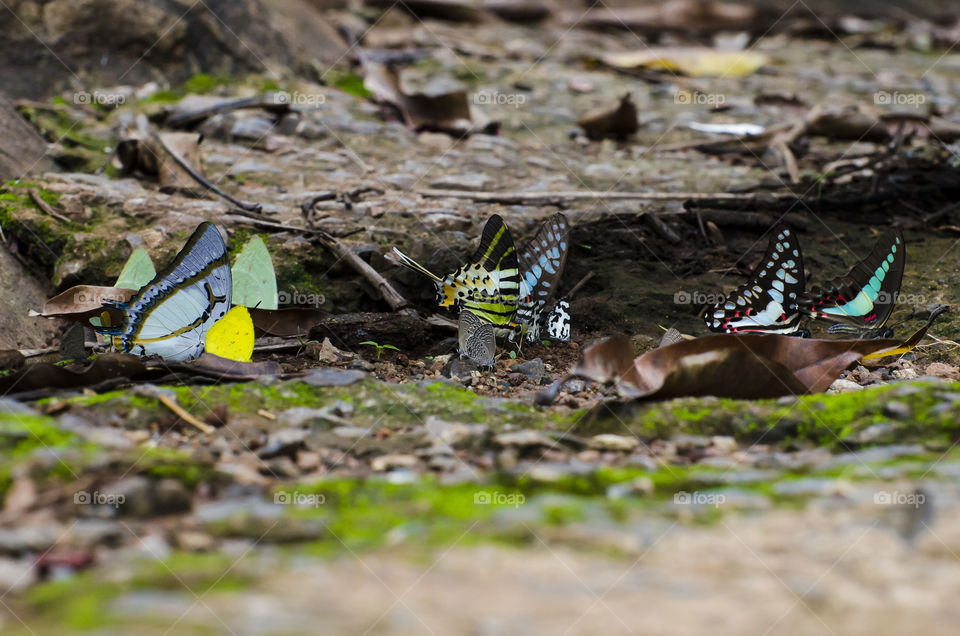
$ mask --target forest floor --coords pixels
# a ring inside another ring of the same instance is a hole
[[[222,199],[161,192],[155,178],[123,174],[108,155],[137,112],[153,117],[190,97],[233,98],[285,90],[297,115],[285,124],[261,109],[207,124],[199,161],[206,178],[238,199],[260,203],[268,222],[303,228],[302,204],[325,190],[342,195],[310,208],[312,224],[339,236],[427,316],[432,310],[433,286],[383,259],[394,245],[436,271],[452,271],[473,250],[486,218],[499,212],[517,238],[528,238],[559,206],[500,204],[422,192],[427,189],[494,192],[647,191],[663,193],[804,192],[808,197],[789,205],[695,208],[678,201],[574,200],[562,206],[573,227],[561,294],[591,275],[572,300],[573,341],[502,348],[495,370],[450,374],[457,334],[441,327],[395,333],[379,359],[365,330],[331,332],[331,349],[305,336],[284,351],[257,351],[254,360],[273,360],[302,378],[123,386],[101,391],[60,389],[0,399],[0,623],[3,633],[274,634],[845,634],[954,633],[960,583],[960,351],[957,315],[944,314],[918,349],[879,368],[856,367],[825,394],[767,400],[689,398],[626,406],[590,382],[569,384],[553,407],[535,407],[533,397],[576,365],[585,346],[606,335],[629,334],[637,354],[657,346],[665,328],[705,335],[697,299],[736,288],[762,256],[771,222],[783,219],[797,230],[812,283],[843,274],[891,226],[903,229],[908,252],[900,302],[889,323],[899,337],[915,331],[934,304],[956,305],[960,270],[954,186],[932,187],[955,172],[950,147],[930,133],[905,134],[906,124],[934,114],[957,117],[960,55],[861,35],[809,40],[783,34],[760,37],[749,50],[768,57],[760,69],[740,76],[700,77],[620,72],[591,60],[600,52],[645,50],[633,33],[508,25],[480,28],[390,14],[364,35],[367,49],[410,47],[430,52],[402,71],[408,91],[467,89],[476,117],[501,123],[498,135],[413,132],[358,95],[356,71],[336,69],[311,80],[284,77],[198,78],[170,90],[145,92],[116,110],[58,100],[21,106],[74,169],[0,187],[0,225],[18,261],[43,279],[44,290],[10,286],[3,306],[22,313],[75,284],[112,285],[132,248],[144,245],[158,265],[167,262],[202,219],[225,228],[232,253],[259,231],[273,255],[280,292],[329,314],[391,312],[367,281],[301,231],[267,231]],[[832,137],[811,133],[790,141],[797,182],[782,151],[691,129],[687,124],[793,125],[816,109],[836,114]],[[588,140],[578,129],[577,118],[630,92],[638,108],[640,129],[627,140]],[[19,330],[5,348],[38,349],[58,343],[64,323]],[[848,140],[854,106],[872,115],[908,114],[878,141],[868,125]],[[215,430],[202,433],[169,410],[157,397],[166,394]],[[52,219],[27,196],[31,187],[68,219]],[[864,202],[887,185],[902,193]]]

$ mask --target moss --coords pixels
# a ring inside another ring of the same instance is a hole
[[[83,441],[73,434],[58,428],[54,419],[33,415],[0,413],[0,500],[4,497],[12,482],[14,474],[23,466],[32,465],[31,476],[39,482],[70,480],[82,470],[82,465],[86,457],[97,448]]]

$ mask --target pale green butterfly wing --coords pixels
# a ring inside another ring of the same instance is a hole
[[[151,258],[144,248],[140,247],[133,251],[123,268],[114,286],[118,288],[131,289],[138,290],[152,281],[156,275],[156,270]]]
[[[233,286],[233,304],[247,307],[274,310],[278,309],[278,293],[275,272],[271,257],[264,242],[259,236],[256,235],[249,239],[240,252],[232,268]]]

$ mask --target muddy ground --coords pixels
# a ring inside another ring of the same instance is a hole
[[[575,366],[584,347],[606,335],[629,334],[637,353],[654,348],[667,327],[703,336],[700,298],[736,288],[760,259],[771,223],[783,219],[798,232],[812,285],[842,274],[891,226],[903,229],[908,249],[902,296],[890,324],[899,337],[916,330],[934,304],[957,305],[960,282],[954,151],[945,139],[901,124],[932,115],[956,121],[960,55],[908,27],[756,33],[748,48],[769,58],[746,76],[690,77],[668,72],[620,72],[595,61],[601,52],[643,50],[655,37],[626,30],[601,31],[566,24],[458,23],[369,10],[327,16],[364,30],[365,49],[425,52],[402,70],[407,91],[467,90],[476,122],[499,121],[499,133],[464,137],[410,130],[363,96],[353,54],[314,73],[197,74],[189,81],[132,87],[122,105],[77,103],[75,91],[19,101],[19,110],[44,135],[59,169],[0,185],[1,272],[30,284],[3,286],[0,343],[4,349],[55,349],[68,325],[23,315],[76,283],[111,285],[134,247],[145,246],[158,264],[169,260],[200,220],[224,227],[233,253],[254,233],[261,233],[274,257],[280,293],[329,319],[344,314],[371,314],[350,328],[318,328],[297,338],[263,338],[254,357],[303,376],[238,383],[167,377],[160,385],[129,383],[80,390],[52,389],[0,398],[0,623],[3,633],[366,634],[836,634],[953,633],[960,576],[957,317],[944,314],[915,351],[880,366],[855,367],[826,394],[757,402],[695,397],[638,406],[611,404],[612,393],[584,381],[568,384],[553,407],[534,406],[534,395]],[[433,287],[383,258],[396,245],[435,271],[451,271],[473,250],[485,219],[498,212],[520,239],[560,208],[574,226],[561,295],[591,275],[572,299],[573,342],[503,346],[493,372],[455,366],[455,330],[422,322],[375,333],[395,350],[360,345],[394,314],[371,284],[301,228],[316,227],[337,235],[395,287],[423,318],[432,314]],[[201,188],[202,198],[163,192],[154,176],[124,173],[111,154],[137,114],[154,119],[186,99],[248,97],[280,91],[294,104],[285,121],[259,109],[205,124],[199,164],[208,180],[239,200],[260,203],[262,220],[292,228],[274,231]],[[790,125],[818,109],[838,114],[854,106],[874,115],[906,114],[897,125],[869,124],[850,140],[848,126],[791,140],[794,176],[783,153],[759,143],[704,147],[728,138],[689,129],[689,123]],[[525,192],[771,193],[743,204],[580,199],[542,205],[496,204],[423,191]],[[588,140],[576,123],[579,117],[630,92],[638,108],[639,130],[627,139]],[[163,406],[163,394],[215,429],[205,434]],[[712,37],[679,34],[660,44],[702,44]],[[31,189],[65,218],[53,218],[28,195]],[[303,211],[303,204],[326,190],[338,195]],[[782,204],[773,198],[790,191],[804,196]],[[61,360],[53,351],[30,359]]]

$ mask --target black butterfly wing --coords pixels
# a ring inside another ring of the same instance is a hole
[[[521,277],[521,290],[520,294],[521,306],[518,310],[517,323],[530,324],[534,307],[543,307],[554,295],[565,264],[569,239],[569,221],[565,215],[558,213],[549,218],[541,227],[535,236],[520,249],[519,262]]]
[[[731,295],[708,311],[704,317],[707,327],[714,332],[736,333],[745,332],[790,333],[798,331],[801,316],[798,302],[805,289],[805,278],[801,252],[796,238],[790,227],[780,225],[775,228],[764,257],[752,273],[747,283],[737,288]]]
[[[868,256],[859,262],[845,275],[832,280],[822,287],[816,287],[801,298],[801,310],[812,317],[847,323],[859,327],[875,329],[884,325],[892,312],[900,289],[905,263],[905,247],[902,232],[890,230],[882,235]]]

